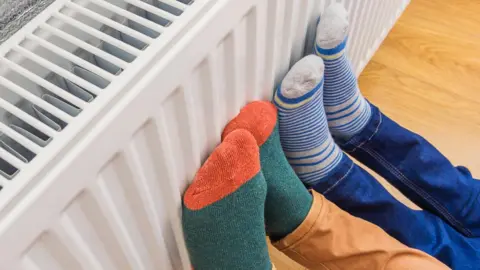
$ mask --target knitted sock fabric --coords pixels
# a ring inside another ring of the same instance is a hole
[[[282,82],[274,97],[274,102],[278,110],[280,138],[283,149],[289,162],[301,180],[308,185],[313,185],[327,177],[330,172],[338,165],[341,160],[343,153],[335,143],[330,133],[323,105],[323,78],[324,66],[321,58],[314,55],[309,55],[297,62],[288,73]]]
[[[312,196],[303,185],[294,172],[288,163],[282,150],[280,140],[277,123],[277,112],[275,106],[269,102],[256,101],[246,105],[241,111],[225,128],[222,135],[223,138],[227,137],[236,130],[241,129],[247,129],[256,139],[257,143],[260,147],[260,152],[261,168],[267,183],[267,196],[265,206],[265,216],[267,233],[273,241],[279,240],[294,231],[305,219],[310,210],[312,203]]]
[[[193,269],[198,270],[227,269],[253,269],[268,270],[272,269],[266,242],[264,222],[264,206],[267,189],[266,182],[260,170],[259,150],[255,138],[248,132],[244,130],[237,130],[229,135],[214,151],[197,173],[194,180],[185,193],[183,200],[183,211],[182,220],[186,243],[192,263]]]
[[[345,140],[347,140],[362,130],[370,119],[371,113],[371,107],[359,91],[357,80],[345,53],[348,29],[348,13],[341,4],[335,3],[328,7],[322,17],[317,29],[316,53],[324,59],[325,67],[324,105],[327,116],[329,128],[334,137]]]

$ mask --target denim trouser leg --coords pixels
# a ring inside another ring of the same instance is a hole
[[[366,128],[359,134],[340,146],[352,156],[378,173],[397,188],[410,199],[422,208],[431,212],[447,221],[453,227],[466,236],[471,237],[478,237],[480,233],[480,181],[475,180],[467,169],[463,167],[455,167],[433,146],[422,137],[400,126],[380,112],[378,108],[372,105],[372,116]]]
[[[340,164],[326,181],[311,187],[344,210],[355,216],[362,218],[379,226],[396,239],[410,247],[419,249],[435,257],[453,269],[476,269],[480,261],[480,239],[469,238],[464,236],[438,217],[427,211],[414,211],[398,201],[370,174],[356,165],[345,155]]]

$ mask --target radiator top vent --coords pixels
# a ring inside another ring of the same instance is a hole
[[[72,0],[66,2],[45,21],[23,36],[23,40],[11,46],[0,58],[0,189],[6,187],[14,177],[30,163],[45,147],[82,113],[96,97],[107,91],[110,83],[121,75],[140,54],[154,41],[189,8],[193,1],[189,0]]]

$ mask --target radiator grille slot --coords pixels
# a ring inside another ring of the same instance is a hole
[[[149,46],[165,32],[193,2],[189,0],[73,0],[66,3],[33,31],[25,34],[24,39],[0,57],[1,66],[0,71],[0,190],[4,187],[23,169],[64,129],[103,92],[108,90],[109,84],[118,77]]]

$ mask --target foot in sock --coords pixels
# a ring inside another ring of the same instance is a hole
[[[342,5],[338,3],[334,3],[328,7],[321,18],[320,22],[317,29],[316,50],[317,55],[323,58],[325,66],[324,105],[330,130],[334,137],[343,140],[347,140],[359,132],[365,127],[371,116],[371,110],[370,106],[360,92],[357,81],[345,52],[347,40],[349,23],[348,22],[348,13]]]
[[[272,269],[265,236],[264,209],[267,187],[264,177],[260,170],[259,150],[255,138],[246,130],[237,130],[228,135],[221,144],[217,147],[197,173],[194,180],[185,193],[183,200],[183,211],[182,220],[186,243],[194,270],[223,269],[257,269],[268,270]]]
[[[255,138],[260,149],[261,168],[267,184],[267,196],[265,206],[265,217],[267,233],[273,241],[280,240],[292,232],[304,221],[310,210],[312,203],[312,196],[307,190],[298,178],[286,159],[281,146],[277,123],[277,111],[274,105],[269,102],[258,101],[247,104],[241,111],[225,128],[221,138],[228,138],[235,130],[242,129],[248,130]]]
[[[323,60],[319,57],[314,55],[309,55],[297,62],[286,75],[274,97],[274,102],[278,110],[279,126],[281,144],[290,164],[304,183],[311,186],[327,177],[332,170],[340,163],[343,153],[335,143],[330,133],[323,104],[324,70]]]

